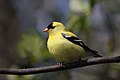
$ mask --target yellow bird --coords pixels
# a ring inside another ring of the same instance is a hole
[[[102,57],[102,55],[98,54],[98,52],[91,49],[86,46],[87,45],[83,43],[82,40],[81,40],[74,34],[73,33],[66,30],[64,25],[62,23],[58,22],[52,22],[52,23],[48,25],[49,26],[42,31],[47,32],[48,32],[48,36],[49,34],[48,38],[47,45],[49,51],[55,58],[59,63],[67,63],[80,60],[80,59],[86,55],[87,51],[91,52],[94,56],[95,57]]]

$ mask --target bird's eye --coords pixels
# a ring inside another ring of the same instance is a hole
[[[54,29],[56,27],[51,25],[53,25],[53,23],[52,23],[50,24],[49,24],[47,28],[50,29]]]
[[[54,29],[56,27],[52,26],[51,25],[51,29]]]

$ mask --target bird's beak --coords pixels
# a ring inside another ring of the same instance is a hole
[[[46,28],[42,31],[47,32],[48,32],[48,28]]]

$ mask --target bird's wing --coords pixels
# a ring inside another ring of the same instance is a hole
[[[104,57],[102,55],[98,54],[98,52],[93,50],[88,47],[87,46],[84,42],[77,37],[77,36],[70,32],[64,32],[66,33],[61,33],[63,37],[71,42],[80,46],[83,48],[84,48],[85,51],[88,51],[92,53],[93,54],[95,54],[92,56],[97,57]]]

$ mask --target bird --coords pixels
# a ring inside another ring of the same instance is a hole
[[[53,22],[49,24],[43,31],[48,33],[48,35],[47,46],[50,53],[56,60],[59,63],[68,63],[81,60],[81,58],[84,58],[88,51],[89,52],[94,55],[92,56],[94,57],[104,57],[100,54],[98,54],[98,52],[89,48],[85,43],[81,40],[73,33],[67,30],[66,29],[64,25],[65,24],[63,24],[60,22]]]

